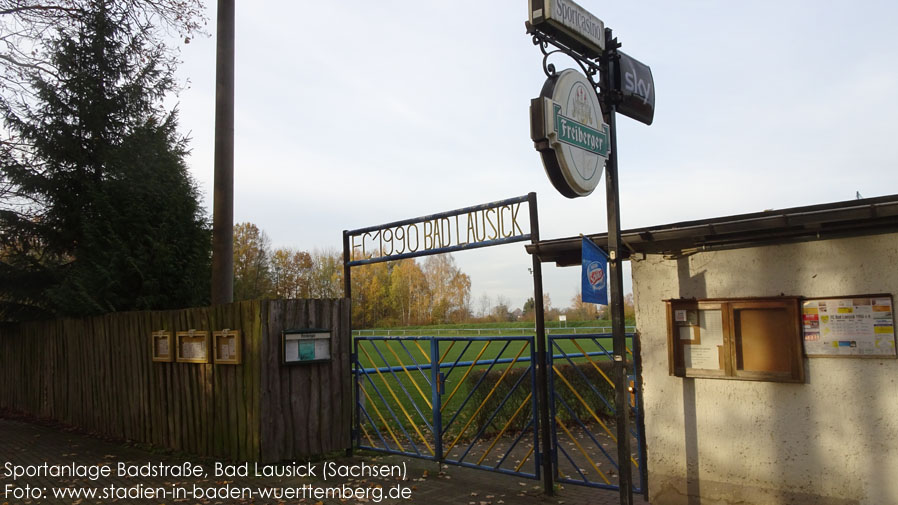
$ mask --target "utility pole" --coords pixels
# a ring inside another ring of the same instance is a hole
[[[218,0],[217,23],[215,144],[214,151],[214,174],[211,302],[213,305],[233,302],[233,219],[234,183],[234,118],[235,0]]]

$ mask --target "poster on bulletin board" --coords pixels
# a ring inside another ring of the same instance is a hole
[[[213,332],[212,338],[213,340],[213,363],[221,365],[238,365],[242,363],[242,355],[241,334],[239,330],[234,330],[227,329],[219,331]]]
[[[839,298],[816,298],[802,300],[802,329],[805,353],[809,357],[851,357],[896,358],[895,321],[893,300],[891,294],[843,297]]]
[[[171,362],[174,356],[171,336],[171,332],[162,330],[152,332],[151,337],[151,342],[152,362]]]
[[[202,331],[190,330],[176,332],[176,361],[182,363],[209,363],[209,331]]]

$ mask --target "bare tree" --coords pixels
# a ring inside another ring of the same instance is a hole
[[[205,33],[206,20],[201,0],[0,0],[0,95],[3,105],[14,109],[31,98],[33,77],[38,74],[45,79],[56,77],[57,73],[47,52],[46,41],[56,36],[75,34],[81,27],[80,21],[86,12],[101,6],[110,12],[110,17],[118,20],[120,28],[131,37],[134,49],[139,47],[138,40],[146,43],[146,51],[165,49],[166,63],[173,66],[177,61],[177,51],[166,48],[165,39],[177,36],[187,43],[194,37]],[[15,139],[4,138],[5,143]]]

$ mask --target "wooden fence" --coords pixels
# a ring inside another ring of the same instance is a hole
[[[263,300],[187,310],[119,313],[95,317],[9,325],[0,329],[0,409],[55,420],[95,433],[161,446],[196,454],[234,460],[274,462],[350,448],[351,392],[349,302],[342,300]],[[211,331],[240,329],[242,336],[242,365],[152,362],[150,334],[162,329],[173,333],[192,329]],[[281,365],[281,332],[286,328],[330,328],[334,337],[331,362],[294,366]]]

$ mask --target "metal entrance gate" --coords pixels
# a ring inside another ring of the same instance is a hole
[[[365,337],[355,338],[354,364],[356,401],[355,443],[359,448],[436,460],[447,463],[539,479],[540,474],[537,406],[533,392],[536,387],[534,337]]]
[[[617,457],[617,442],[614,405],[615,391],[611,369],[613,354],[611,349],[612,334],[591,335],[548,335],[549,347],[548,365],[550,372],[550,413],[553,425],[553,456],[556,482],[583,485],[607,489],[619,490],[617,478],[620,464]],[[645,491],[645,454],[642,429],[640,372],[638,359],[627,360],[631,367],[628,371],[630,395],[630,446],[634,452],[627,464],[631,465],[632,475],[639,475],[633,482],[633,491],[639,493]],[[638,346],[638,338],[633,334],[627,334],[627,341]],[[632,356],[632,346],[628,345],[627,352]]]
[[[405,455],[537,479],[541,478],[536,372],[535,337],[396,337],[368,336],[354,338],[354,360],[356,409],[354,439],[358,448]],[[614,389],[610,374],[610,334],[592,335],[553,335],[548,337],[549,402],[553,430],[551,454],[556,481],[617,490],[616,432],[614,426]],[[638,359],[631,372],[631,446],[638,449],[629,463],[639,476],[634,492],[645,490],[644,451],[640,411]],[[627,339],[639,343],[630,333]]]

